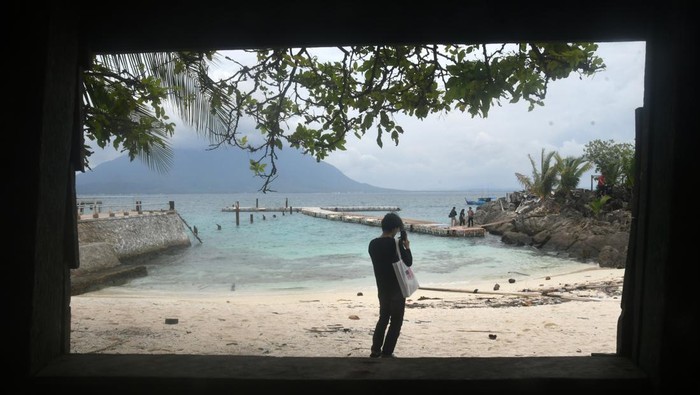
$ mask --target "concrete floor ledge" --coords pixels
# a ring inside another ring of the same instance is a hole
[[[411,358],[381,359],[359,358],[305,358],[301,357],[281,358],[248,356],[164,355],[136,355],[72,354],[57,358],[27,383],[32,391],[56,391],[61,389],[75,393],[220,393],[266,393],[273,390],[289,393],[371,393],[383,392],[401,387],[400,393],[438,393],[453,389],[465,394],[486,393],[546,393],[611,393],[644,392],[650,385],[644,373],[629,360],[612,355],[580,357],[494,358]]]

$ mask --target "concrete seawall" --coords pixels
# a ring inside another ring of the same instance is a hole
[[[78,221],[78,236],[80,244],[100,242],[109,243],[120,260],[126,260],[175,247],[191,246],[190,240],[185,231],[184,225],[176,212],[167,211],[162,213],[117,217],[90,219]]]
[[[190,247],[191,242],[185,230],[185,226],[177,213],[172,210],[147,214],[83,219],[78,222],[78,232],[80,263],[79,268],[71,270],[71,293],[74,295],[99,289],[103,287],[122,284],[132,278],[148,275],[145,266],[130,263],[144,257],[174,248]]]

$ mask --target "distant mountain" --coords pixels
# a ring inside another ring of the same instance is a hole
[[[202,149],[174,149],[173,165],[167,174],[162,174],[150,169],[138,159],[132,162],[125,156],[103,163],[88,171],[76,174],[76,187],[78,195],[97,194],[154,194],[177,193],[230,193],[257,192],[263,186],[263,179],[254,176],[249,167],[249,154],[239,149],[220,148],[209,151]],[[324,162],[318,162],[312,157],[301,154],[298,150],[287,148],[279,152],[279,157],[276,163],[278,176],[271,185],[271,189],[280,192],[378,192],[391,190],[353,181],[333,166]]]

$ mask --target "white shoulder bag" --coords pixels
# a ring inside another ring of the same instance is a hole
[[[401,255],[398,243],[399,241],[395,239],[396,248],[399,260],[392,264],[398,280],[403,296],[407,298],[413,294],[419,287],[419,284],[411,268],[405,264],[401,258]]]

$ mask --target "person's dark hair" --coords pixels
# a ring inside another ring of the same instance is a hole
[[[384,217],[381,222],[382,231],[386,232],[392,230],[396,228],[403,228],[403,223],[401,219],[397,214],[393,213],[387,213]]]

